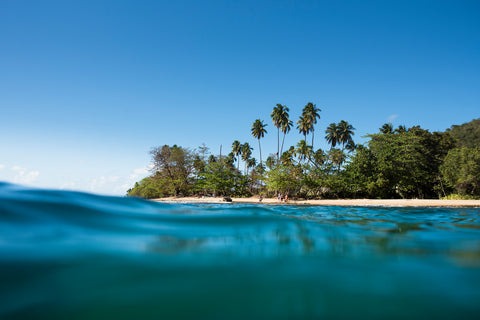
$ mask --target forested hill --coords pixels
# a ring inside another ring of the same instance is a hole
[[[453,125],[450,129],[446,129],[454,139],[457,147],[467,147],[471,148],[480,147],[480,117],[479,119],[475,119],[469,122],[459,125]]]

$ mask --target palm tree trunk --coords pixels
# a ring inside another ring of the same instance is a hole
[[[285,139],[286,134],[285,132],[282,139],[282,143],[280,151],[280,155],[283,154],[284,141]]]
[[[279,147],[280,145],[279,140],[279,136],[280,128],[277,128],[277,162],[278,164],[280,153],[279,155],[280,151]]]
[[[312,127],[312,150],[314,150],[313,145],[314,147],[314,131]]]
[[[260,139],[258,139],[259,148],[260,160],[260,164],[262,167],[262,157],[261,148]]]

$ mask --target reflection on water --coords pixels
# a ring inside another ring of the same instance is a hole
[[[476,318],[480,310],[480,209],[310,207],[250,205],[181,205],[159,204],[133,199],[101,197],[78,193],[25,189],[0,183],[0,318],[24,319],[185,318],[359,318]]]
[[[202,246],[207,240],[203,239],[194,238],[184,239],[177,237],[169,235],[162,235],[155,238],[153,242],[147,244],[147,251],[156,253],[167,254],[174,254],[183,252],[187,251],[191,251]]]
[[[458,233],[462,229],[479,230],[478,209],[468,209],[475,218],[468,219],[469,224],[457,224],[458,219],[451,217],[452,223],[443,220],[435,224],[435,212],[441,212],[441,216],[450,210],[452,216],[456,214],[455,209],[411,209],[402,216],[393,215],[393,219],[388,220],[388,215],[402,209],[362,208],[336,208],[334,212],[329,212],[332,208],[298,207],[278,207],[270,208],[247,205],[240,205],[234,209],[244,210],[248,216],[231,215],[232,223],[217,223],[215,216],[204,216],[186,220],[180,231],[173,227],[169,232],[156,236],[146,244],[147,251],[162,254],[185,254],[208,253],[243,256],[261,256],[265,258],[288,256],[316,255],[345,257],[352,256],[372,257],[425,255],[454,261],[472,266],[480,264],[480,234]],[[223,207],[216,205],[207,206],[203,205],[202,210],[212,209],[220,215],[227,214],[233,206]],[[260,209],[264,211],[263,215],[248,217],[250,211]],[[342,210],[343,214],[339,215],[337,210]],[[409,221],[395,221],[403,218]],[[370,218],[368,212],[375,213]],[[196,206],[190,204],[189,209]],[[277,211],[281,211],[279,215],[275,215]],[[466,209],[461,209],[464,215]],[[223,215],[221,219],[229,218]],[[269,217],[266,212],[273,215]]]

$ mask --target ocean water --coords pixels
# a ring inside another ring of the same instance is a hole
[[[82,193],[30,189],[8,184],[0,184],[0,319],[339,319],[406,319],[478,319],[480,315],[480,209],[394,208],[282,206],[231,204],[214,205],[190,204],[162,204],[129,198],[103,197]]]

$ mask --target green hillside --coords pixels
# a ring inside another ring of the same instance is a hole
[[[456,143],[457,147],[467,147],[471,148],[480,147],[480,119],[473,119],[475,120],[459,125],[453,125],[450,129],[446,129],[454,139]]]

